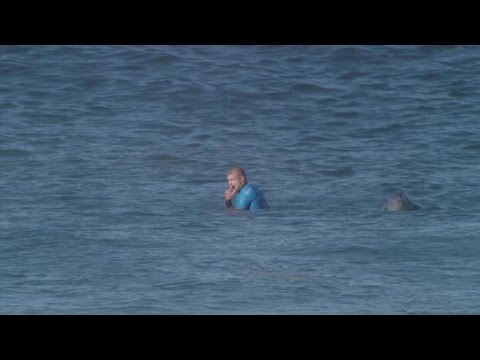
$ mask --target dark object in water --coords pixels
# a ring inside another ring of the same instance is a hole
[[[403,191],[398,191],[393,193],[384,204],[383,209],[385,211],[407,211],[420,209],[420,206],[412,202],[408,197]]]

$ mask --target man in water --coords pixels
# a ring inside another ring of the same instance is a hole
[[[229,188],[225,190],[224,197],[225,195],[225,203],[227,208],[231,208],[249,210],[268,209],[269,207],[262,192],[248,183],[244,169],[240,167],[235,167],[228,171],[227,178]]]

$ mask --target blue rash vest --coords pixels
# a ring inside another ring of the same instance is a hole
[[[268,209],[269,207],[264,196],[262,192],[251,185],[247,182],[242,188],[239,193],[235,195],[232,202],[232,206],[237,209],[252,210],[264,209]]]

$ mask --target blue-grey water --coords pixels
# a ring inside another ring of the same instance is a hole
[[[480,46],[343,46],[0,46],[0,314],[480,314]],[[271,209],[263,212],[230,212],[225,207],[226,171],[237,164],[245,168],[249,182],[263,190]],[[401,189],[423,209],[405,212],[382,212],[384,199]]]

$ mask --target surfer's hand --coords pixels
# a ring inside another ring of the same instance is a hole
[[[235,193],[235,190],[233,186],[229,187],[231,188],[226,189],[224,193],[225,199],[226,200],[231,200],[233,197]]]

